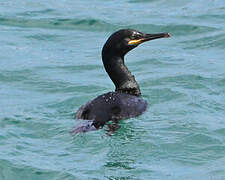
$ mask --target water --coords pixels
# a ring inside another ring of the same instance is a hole
[[[70,0],[54,1],[47,1],[10,0],[0,2],[0,146],[0,180],[29,179],[52,179],[56,180],[89,179],[124,179],[191,180],[225,180],[225,175],[225,42],[225,2],[221,0],[197,1],[160,0],[90,1],[74,1]],[[157,40],[143,44],[128,54],[126,60],[128,66],[140,84],[144,98],[149,102],[149,107],[146,113],[139,117],[120,122],[121,128],[111,136],[107,136],[104,129],[89,133],[72,136],[68,133],[76,123],[73,119],[76,110],[84,103],[100,94],[113,90],[114,86],[104,71],[101,60],[101,49],[108,36],[114,31],[127,27],[134,28],[148,33],[169,32],[172,38]]]

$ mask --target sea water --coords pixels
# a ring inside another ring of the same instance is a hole
[[[0,180],[18,180],[22,179],[35,180],[83,180],[87,179],[114,180],[144,180],[148,179],[165,180],[225,180],[225,1],[221,0],[182,1],[178,0],[127,0],[123,1],[83,0],[39,1],[21,0],[6,0],[0,2]],[[113,32],[122,28],[131,28],[148,33],[169,32],[172,37],[144,43],[127,55],[125,60],[128,67],[139,82],[143,97],[147,100],[149,105],[147,111],[139,117],[126,120],[120,122],[121,128],[110,136],[104,128],[98,131],[72,136],[69,132],[77,123],[74,119],[74,114],[81,105],[101,94],[114,90],[114,86],[104,70],[101,59],[101,49],[104,43]]]

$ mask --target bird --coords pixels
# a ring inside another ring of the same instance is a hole
[[[138,116],[145,112],[148,104],[146,100],[142,98],[140,88],[135,78],[131,73],[125,64],[124,58],[127,53],[141,44],[148,41],[160,38],[166,38],[171,37],[169,33],[148,34],[132,29],[120,29],[112,34],[108,39],[104,45],[102,49],[102,59],[104,67],[110,78],[115,86],[115,91],[109,92],[101,95],[81,106],[77,111],[75,115],[75,119],[79,119],[86,120],[74,127],[71,131],[72,134],[97,130],[103,127],[103,126],[111,121],[113,124],[117,124],[119,120],[126,119]]]

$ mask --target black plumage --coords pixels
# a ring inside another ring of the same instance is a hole
[[[147,106],[147,101],[141,97],[141,92],[139,86],[134,77],[131,73],[126,66],[124,61],[124,57],[126,53],[133,49],[143,42],[159,38],[170,37],[169,33],[151,34],[146,34],[135,30],[129,29],[122,29],[112,34],[106,42],[102,50],[102,58],[105,69],[115,86],[115,92],[111,92],[101,95],[94,99],[88,102],[84,105],[79,108],[75,115],[75,119],[89,120],[84,123],[76,127],[71,131],[72,133],[85,132],[91,130],[95,130],[100,128],[104,126],[107,122],[112,121],[116,123],[120,120],[137,116],[141,114],[146,110]]]

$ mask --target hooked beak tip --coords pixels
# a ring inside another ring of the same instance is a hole
[[[168,38],[172,36],[168,33],[165,33],[165,37]]]

